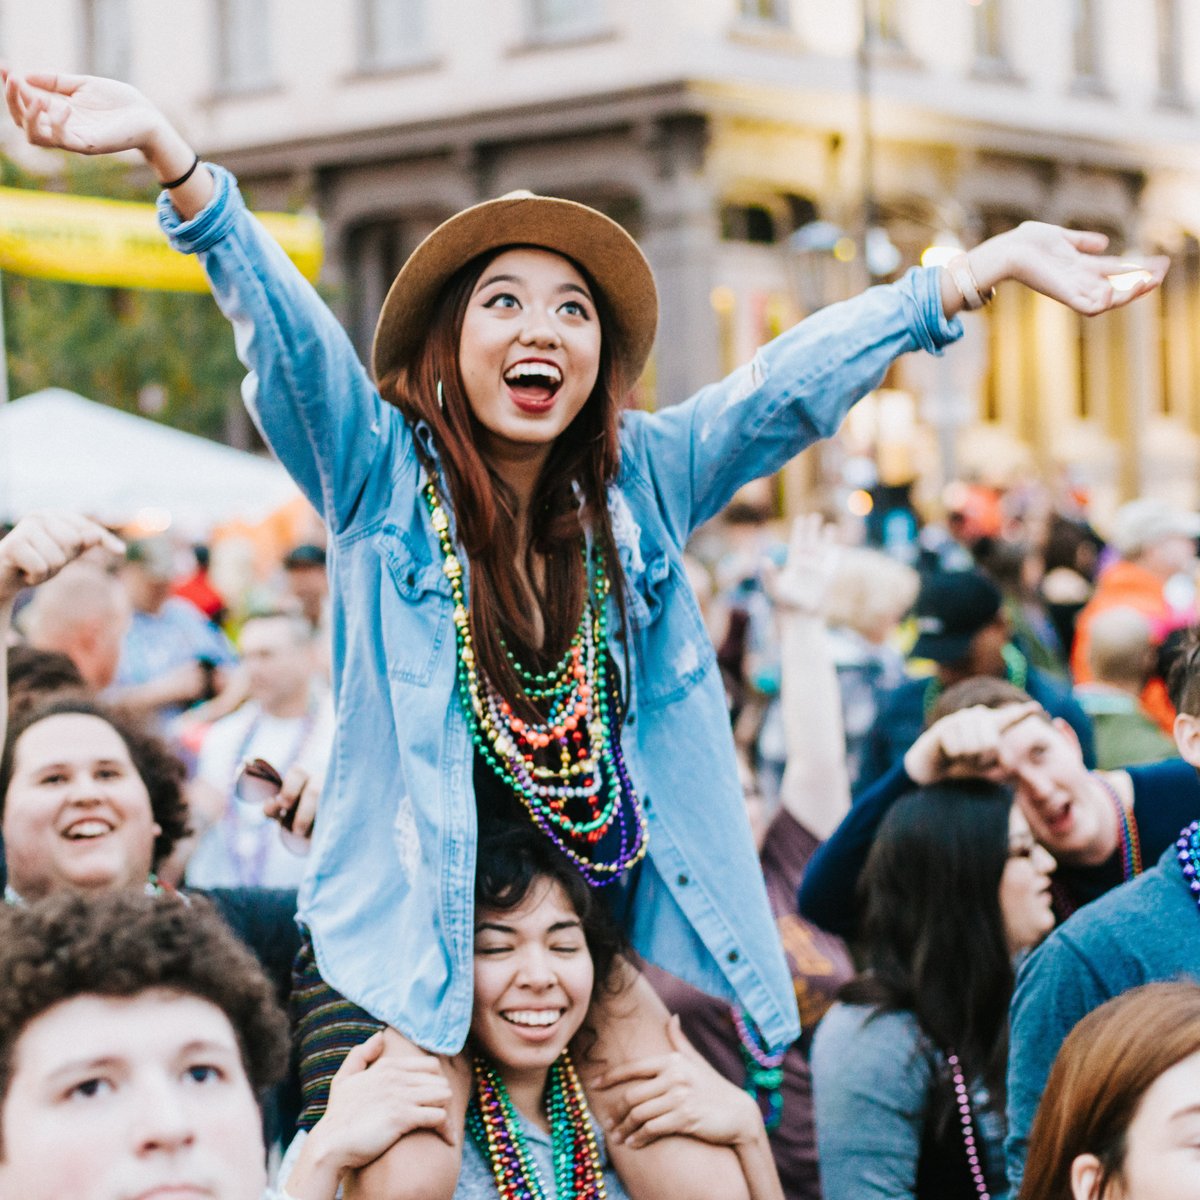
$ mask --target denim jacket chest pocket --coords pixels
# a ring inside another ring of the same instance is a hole
[[[381,628],[388,673],[395,679],[420,686],[429,685],[441,645],[452,629],[452,593],[440,559],[432,560],[393,525],[383,527],[374,537],[374,545],[384,565],[380,586]]]
[[[643,708],[656,708],[680,699],[706,674],[715,659],[715,652],[703,623],[696,600],[679,564],[664,550],[648,556],[643,572],[628,576],[627,601],[629,620],[637,651],[638,697]]]

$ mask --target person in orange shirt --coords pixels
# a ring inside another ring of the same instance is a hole
[[[1160,638],[1174,628],[1181,627],[1196,620],[1196,611],[1182,612],[1171,605],[1166,596],[1166,584],[1177,575],[1194,572],[1196,565],[1196,539],[1200,534],[1200,515],[1175,509],[1160,500],[1144,498],[1123,505],[1115,516],[1111,541],[1121,558],[1102,573],[1092,598],[1079,615],[1071,658],[1072,675],[1077,683],[1091,682],[1094,678],[1089,664],[1090,626],[1098,614],[1116,607],[1132,608],[1146,617]],[[1161,678],[1148,681],[1141,698],[1146,711],[1170,734],[1175,714]]]

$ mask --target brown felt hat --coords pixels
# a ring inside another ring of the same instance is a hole
[[[518,191],[464,210],[440,225],[416,248],[395,279],[385,299],[375,331],[371,356],[376,380],[411,361],[428,331],[429,316],[442,288],[457,270],[480,254],[510,246],[532,246],[556,252],[578,263],[601,291],[616,321],[616,353],[623,388],[633,387],[642,372],[654,341],[658,310],[656,287],[650,267],[636,243],[620,225],[596,210],[575,202]]]

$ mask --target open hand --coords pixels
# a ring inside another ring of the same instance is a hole
[[[123,557],[125,548],[121,540],[97,522],[74,513],[48,511],[25,516],[7,536],[0,540],[0,605],[10,601],[24,588],[36,586],[52,578],[69,563],[96,546]]]
[[[1155,289],[1162,282],[1170,261],[1161,255],[1142,259],[1105,255],[1109,239],[1101,233],[1070,230],[1041,222],[1026,221],[1015,229],[988,240],[970,252],[968,257],[979,284],[985,289],[1005,279],[1014,279],[1082,314],[1094,315],[1122,306]]]
[[[840,559],[841,551],[835,526],[826,523],[818,512],[797,516],[792,525],[787,558],[782,569],[764,569],[764,585],[768,594],[779,609],[816,615],[820,611]]]
[[[595,1084],[600,1089],[624,1087],[620,1097],[625,1112],[608,1133],[610,1141],[639,1149],[665,1136],[683,1135],[716,1145],[733,1145],[753,1139],[762,1132],[762,1118],[754,1102],[745,1092],[718,1074],[686,1040],[677,1015],[671,1016],[667,1030],[672,1052],[628,1064],[605,1073]]]
[[[92,76],[55,73],[19,74],[7,68],[0,68],[9,114],[31,144],[92,155],[132,149],[146,150],[167,127],[165,119],[156,107],[136,89],[124,82]]]

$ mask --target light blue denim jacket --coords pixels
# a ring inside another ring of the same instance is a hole
[[[434,451],[425,428],[411,429],[396,409],[381,400],[340,325],[246,209],[231,175],[215,167],[216,195],[197,217],[184,223],[163,194],[159,217],[175,248],[200,255],[220,308],[233,323],[239,355],[248,368],[243,397],[268,442],[328,524],[331,541],[333,648],[337,733],[300,910],[313,935],[318,966],[330,985],[431,1052],[456,1053],[465,1041],[471,1014],[476,815],[472,787],[472,742],[454,697],[456,652],[449,591],[424,500],[415,436]],[[794,997],[744,812],[724,694],[713,650],[685,575],[681,551],[694,528],[720,510],[741,484],[778,469],[806,445],[835,431],[852,402],[878,384],[892,359],[916,348],[935,351],[962,333],[942,312],[937,272],[917,270],[898,283],[824,310],[763,348],[749,364],[680,405],[624,417],[621,467],[609,501],[629,594],[631,647],[610,646],[630,699],[621,740],[630,774],[649,813],[649,850],[627,923],[633,946],[647,958],[710,993],[741,1000],[770,1043],[787,1043],[799,1032]]]

